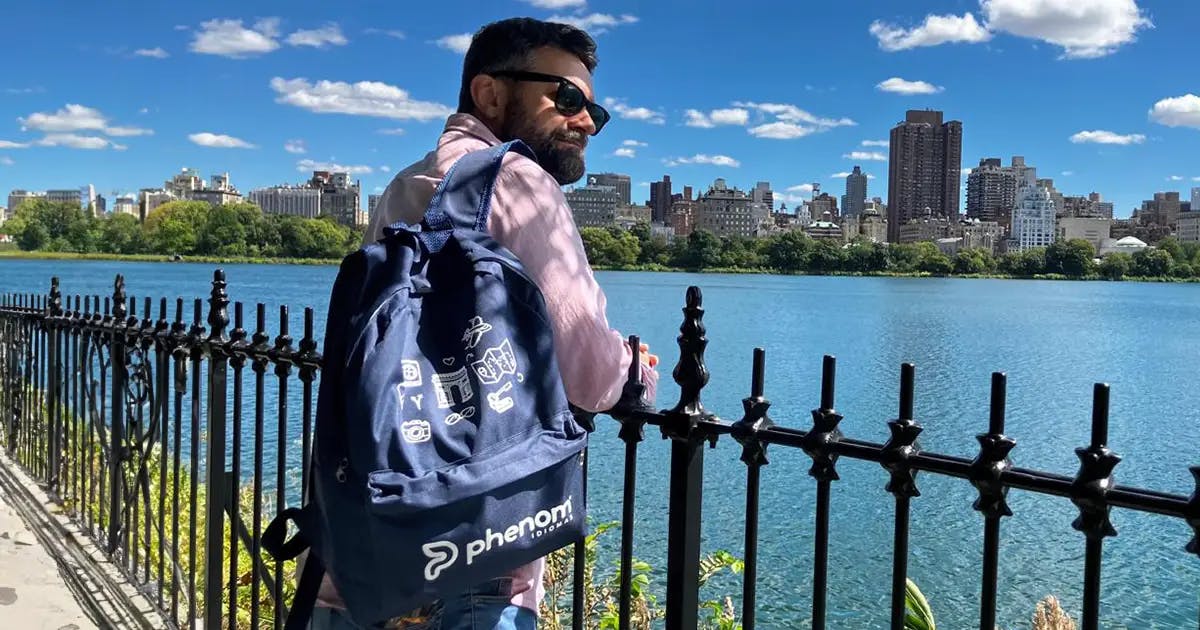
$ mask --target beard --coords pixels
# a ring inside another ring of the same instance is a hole
[[[584,148],[587,142],[587,136],[581,132],[562,129],[547,132],[536,128],[531,118],[520,104],[515,104],[506,111],[501,130],[501,141],[520,139],[531,148],[537,158],[539,165],[561,185],[566,185],[581,179],[585,172]],[[576,146],[564,146],[561,142],[571,143]]]

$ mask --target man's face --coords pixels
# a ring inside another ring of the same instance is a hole
[[[584,154],[588,139],[596,129],[586,109],[572,116],[565,116],[557,110],[554,99],[559,85],[548,82],[517,81],[512,83],[500,131],[502,141],[521,139],[534,151],[542,167],[562,186],[579,180],[585,173]],[[562,77],[580,88],[589,100],[594,100],[591,74],[577,57],[560,49],[546,47],[534,50],[529,67],[522,70]]]

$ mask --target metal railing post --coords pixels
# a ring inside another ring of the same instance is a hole
[[[205,601],[205,629],[220,630],[222,626],[222,594],[225,584],[223,577],[224,565],[224,513],[226,484],[225,475],[227,368],[229,359],[225,329],[229,322],[227,307],[229,302],[224,272],[219,269],[214,272],[207,321],[211,330],[205,343],[209,354],[207,419],[208,447],[206,470],[207,475]]]
[[[58,481],[60,450],[60,433],[62,420],[61,405],[62,359],[59,341],[60,335],[59,319],[63,314],[61,296],[58,277],[52,277],[48,304],[46,324],[49,364],[48,378],[47,425],[46,454],[47,470],[46,481],[51,488],[56,488]]]
[[[118,274],[115,279],[112,306],[112,317],[109,323],[112,381],[110,394],[110,442],[109,471],[109,507],[107,541],[107,551],[110,555],[116,552],[121,542],[123,461],[124,455],[124,420],[125,402],[124,397],[127,375],[125,336],[126,297],[123,276]]]
[[[666,604],[665,627],[669,630],[693,630],[697,627],[702,503],[703,451],[704,435],[697,430],[698,423],[708,416],[700,399],[701,390],[708,383],[709,373],[704,361],[704,351],[707,344],[703,322],[702,294],[698,286],[690,286],[686,294],[685,316],[677,341],[681,352],[679,362],[673,371],[673,378],[682,390],[676,406],[666,413],[662,427],[663,436],[672,440],[670,465]]]

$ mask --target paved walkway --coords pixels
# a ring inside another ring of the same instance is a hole
[[[21,517],[4,487],[0,485],[0,628],[39,630],[80,630],[98,628],[84,612],[65,582],[58,564],[46,551]]]

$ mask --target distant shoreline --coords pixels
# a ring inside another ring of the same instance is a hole
[[[711,268],[694,270],[657,265],[639,265],[624,267],[593,265],[595,271],[615,271],[638,272],[747,274],[758,275],[923,278],[1041,280],[1120,282],[1186,283],[1200,283],[1200,278],[1148,277],[1126,277],[1120,280],[1108,280],[1098,275],[1077,278],[1058,274],[1041,274],[1033,276],[1016,276],[1004,274],[973,274],[936,276],[926,272],[852,272],[840,271],[824,273],[783,272],[762,268]],[[181,256],[177,261],[170,256],[155,254],[126,255],[122,254],[29,251],[11,250],[0,250],[0,261],[8,259],[27,260],[85,260],[172,263],[298,265],[317,266],[340,266],[341,259],[281,258],[202,256]]]

